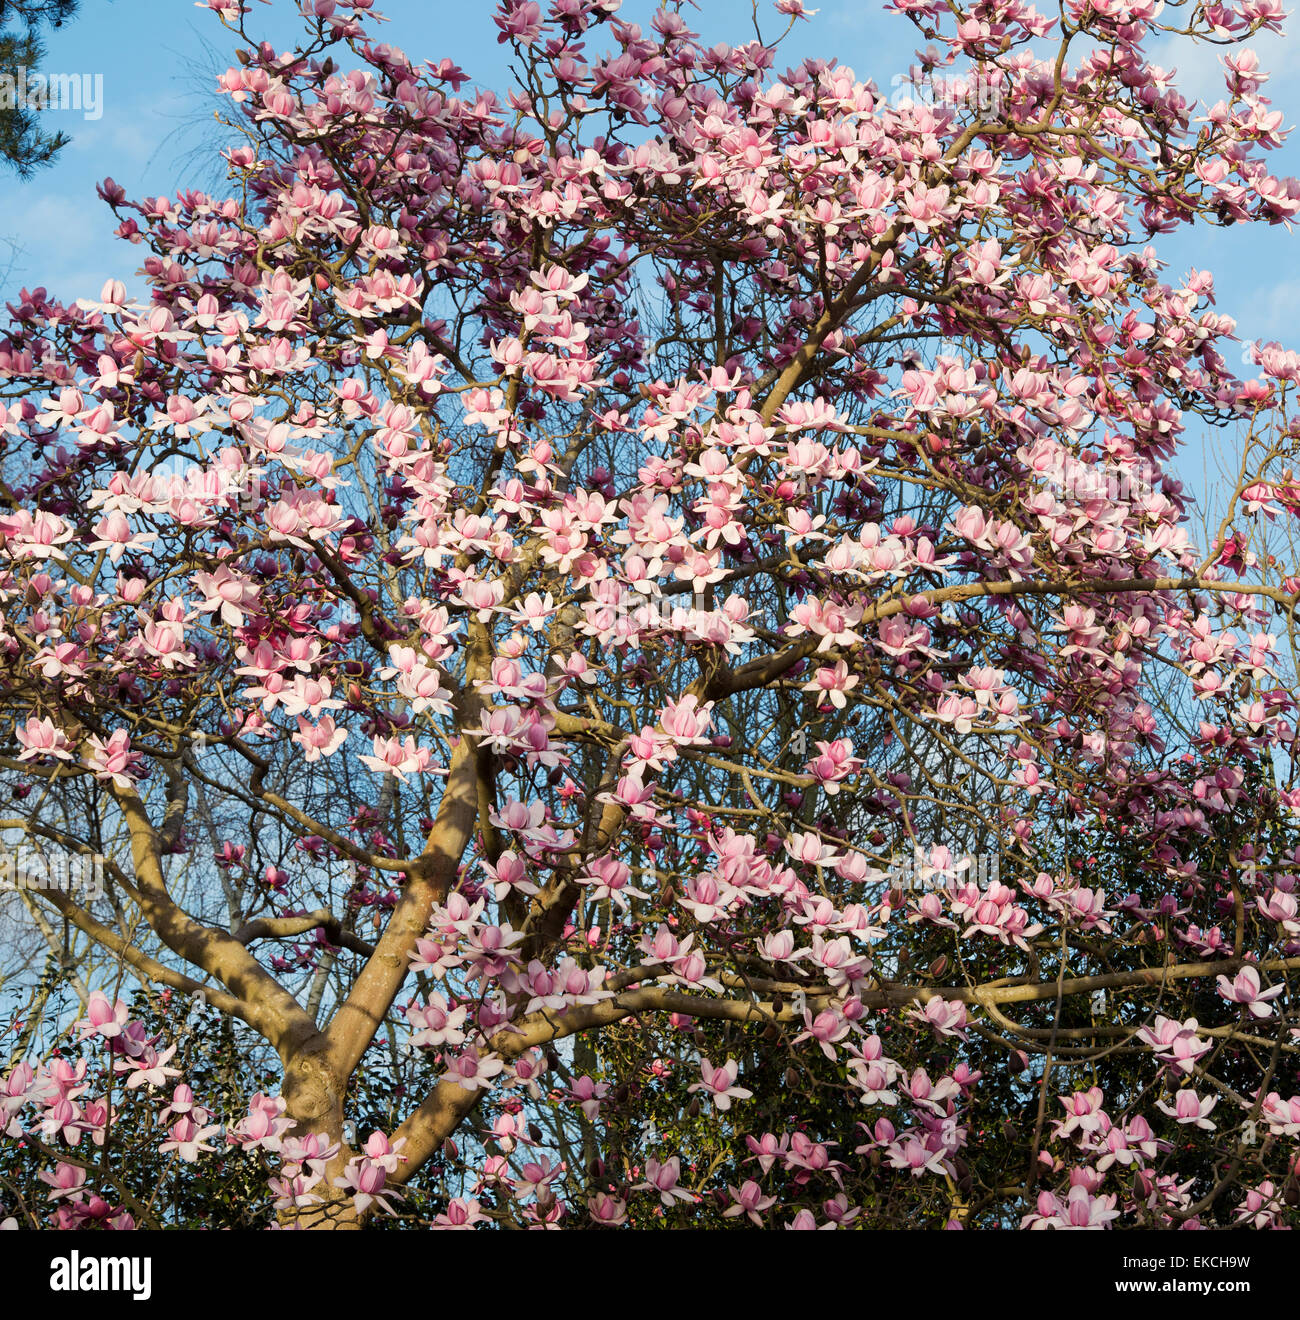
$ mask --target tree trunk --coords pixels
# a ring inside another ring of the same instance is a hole
[[[322,1198],[318,1204],[279,1212],[281,1227],[300,1229],[357,1229],[362,1225],[350,1192],[334,1185],[335,1179],[341,1178],[353,1153],[344,1135],[344,1101],[347,1079],[338,1077],[327,1061],[325,1043],[322,1037],[299,1052],[286,1068],[282,1090],[286,1103],[286,1115],[295,1122],[291,1134],[299,1137],[318,1132],[340,1149],[327,1166],[323,1179],[311,1191]]]

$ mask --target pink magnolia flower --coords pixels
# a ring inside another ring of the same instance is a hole
[[[408,736],[400,741],[396,738],[384,738],[376,735],[373,740],[373,755],[362,754],[357,757],[361,762],[376,772],[390,774],[403,781],[408,773],[438,773],[437,767],[431,767],[432,755],[428,748],[419,747],[413,736]]]
[[[457,1056],[444,1056],[448,1064],[448,1070],[442,1077],[468,1091],[491,1089],[494,1079],[503,1071],[504,1063],[500,1058],[494,1055],[481,1056],[475,1047],[471,1046]]]
[[[393,1142],[381,1131],[373,1131],[364,1145],[364,1156],[373,1163],[381,1167],[389,1174],[396,1172],[399,1165],[405,1162],[405,1157],[401,1153],[401,1147],[406,1144],[406,1138],[399,1138]]]
[[[319,1175],[299,1173],[287,1176],[273,1176],[268,1179],[268,1187],[272,1195],[272,1206],[277,1210],[287,1210],[300,1209],[323,1203],[324,1197],[312,1190],[323,1181]]]
[[[1104,1131],[1109,1124],[1109,1120],[1103,1108],[1104,1094],[1101,1088],[1094,1086],[1083,1092],[1078,1092],[1060,1099],[1068,1117],[1056,1125],[1056,1136],[1067,1137],[1077,1131],[1086,1134]]]
[[[913,1177],[919,1177],[927,1173],[946,1173],[950,1166],[942,1147],[933,1146],[914,1133],[909,1133],[887,1145],[885,1152],[891,1167],[910,1172]]]
[[[1177,1092],[1173,1107],[1162,1100],[1156,1102],[1156,1107],[1183,1125],[1192,1125],[1208,1130],[1213,1130],[1216,1125],[1206,1116],[1214,1109],[1218,1102],[1218,1097],[1200,1098],[1192,1089],[1184,1089]]]
[[[776,1198],[772,1196],[765,1196],[759,1184],[751,1180],[746,1180],[739,1189],[728,1185],[728,1192],[734,1202],[722,1211],[723,1217],[736,1217],[743,1214],[757,1227],[764,1227],[764,1212],[776,1204]]]
[[[96,539],[89,542],[87,548],[91,550],[107,550],[111,561],[116,564],[126,551],[145,548],[158,538],[156,533],[132,531],[124,513],[115,509],[96,524],[94,530]]]
[[[619,1227],[626,1223],[627,1218],[625,1202],[617,1198],[604,1193],[595,1193],[588,1202],[590,1216],[595,1223],[609,1227]]]
[[[358,1213],[364,1213],[373,1205],[391,1215],[395,1213],[390,1203],[391,1199],[404,1199],[404,1194],[396,1188],[387,1186],[387,1170],[382,1160],[375,1160],[365,1156],[356,1156],[349,1163],[342,1176],[333,1180],[333,1185],[352,1193],[353,1203]]]
[[[1194,1071],[1197,1060],[1212,1049],[1210,1043],[1199,1038],[1196,1034],[1198,1023],[1193,1017],[1180,1024],[1162,1015],[1157,1015],[1154,1025],[1142,1027],[1137,1036],[1150,1046],[1160,1058],[1168,1063],[1177,1071],[1189,1075]]]
[[[965,1029],[967,1021],[965,1004],[960,1001],[945,1001],[936,997],[927,1000],[922,1008],[909,1010],[908,1016],[930,1027],[940,1036],[952,1036],[965,1040],[967,1036]]]
[[[811,1210],[804,1208],[797,1213],[792,1221],[784,1226],[787,1230],[798,1231],[832,1230],[838,1227],[837,1222],[831,1221],[818,1225]]]
[[[753,1092],[735,1084],[739,1066],[737,1061],[730,1059],[716,1068],[708,1059],[701,1059],[702,1082],[689,1085],[688,1092],[704,1091],[712,1100],[716,1108],[724,1112],[730,1109],[732,1100],[751,1098]]]
[[[658,1192],[662,1203],[665,1207],[672,1208],[678,1200],[690,1203],[698,1202],[699,1197],[687,1190],[678,1186],[680,1175],[680,1157],[674,1156],[661,1163],[653,1158],[648,1159],[646,1165],[646,1180],[634,1185],[631,1190],[654,1190]]]
[[[459,1230],[471,1229],[480,1224],[493,1222],[484,1212],[480,1202],[474,1199],[453,1198],[449,1203],[446,1211],[436,1216],[433,1221],[434,1227]]]
[[[82,299],[77,299],[77,306],[83,310],[108,315],[124,312],[128,305],[125,284],[120,280],[110,278],[103,284],[98,301]]]
[[[80,1032],[82,1041],[97,1035],[106,1040],[113,1040],[120,1037],[130,1017],[130,1010],[124,1002],[119,1000],[111,1003],[103,993],[96,991],[91,994],[87,1002],[85,1018],[74,1024]]]
[[[760,1138],[746,1136],[746,1144],[751,1153],[751,1160],[756,1161],[765,1175],[779,1159],[783,1161],[788,1150],[790,1138],[788,1133],[783,1134],[778,1138],[775,1134],[767,1133]]]
[[[1243,1004],[1255,1018],[1266,1018],[1273,1014],[1275,1008],[1268,1002],[1282,995],[1285,989],[1282,984],[1261,992],[1260,976],[1255,967],[1247,965],[1241,968],[1231,982],[1226,975],[1220,975],[1216,982],[1219,994],[1228,1001]]]
[[[85,763],[91,767],[97,779],[107,779],[119,788],[129,789],[135,781],[134,772],[142,761],[139,753],[132,750],[129,735],[126,730],[118,729],[105,741],[92,734],[86,741],[90,750]]]
[[[16,729],[16,735],[23,748],[18,757],[19,761],[48,756],[67,761],[73,760],[72,744],[62,730],[57,727],[51,719],[32,716],[27,719],[26,723]]]
[[[52,1201],[79,1196],[87,1180],[87,1170],[79,1166],[75,1166],[60,1162],[53,1171],[40,1171],[37,1178],[51,1188],[47,1198]]]
[[[260,594],[258,586],[253,580],[233,572],[227,564],[221,564],[214,573],[198,572],[194,575],[195,588],[204,596],[198,607],[203,612],[216,611],[225,623],[233,627],[243,627],[247,613],[257,606]]]
[[[599,1114],[602,1103],[609,1090],[609,1084],[594,1079],[586,1074],[576,1077],[568,1092],[569,1098],[577,1101],[584,1115],[590,1120],[594,1120]]]
[[[167,1066],[178,1048],[174,1043],[160,1052],[148,1046],[138,1057],[120,1060],[115,1064],[117,1071],[127,1073],[126,1088],[131,1089],[146,1085],[151,1091],[166,1084],[168,1078],[180,1076],[180,1070]]]
[[[814,1017],[811,1011],[806,1008],[803,1015],[805,1030],[790,1041],[792,1046],[799,1044],[806,1040],[815,1040],[823,1053],[833,1061],[838,1057],[834,1047],[837,1042],[844,1039],[852,1029],[852,1024],[846,1020],[841,1013],[832,1008],[821,1011]]]
[[[1285,1203],[1273,1182],[1266,1179],[1256,1187],[1248,1189],[1242,1203],[1234,1210],[1237,1221],[1258,1229],[1272,1228],[1278,1222],[1284,1210]]]
[[[1116,1195],[1096,1196],[1080,1183],[1070,1187],[1064,1203],[1050,1191],[1043,1191],[1038,1195],[1036,1211],[1022,1220],[1022,1227],[1034,1229],[1074,1229],[1099,1230],[1107,1228],[1111,1222],[1119,1217],[1120,1212],[1116,1207]]]
[[[172,1123],[166,1140],[159,1145],[159,1151],[162,1155],[174,1150],[184,1162],[193,1163],[198,1160],[200,1152],[213,1152],[217,1148],[207,1143],[207,1138],[221,1131],[219,1124],[200,1126],[192,1117],[180,1116]]]
[[[1261,1106],[1261,1115],[1268,1124],[1271,1131],[1276,1135],[1290,1137],[1300,1136],[1300,1096],[1294,1096],[1284,1101],[1278,1092],[1270,1092]]]

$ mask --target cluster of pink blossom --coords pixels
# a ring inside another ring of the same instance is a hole
[[[80,1043],[94,1042],[97,1052],[74,1063],[55,1050],[49,1061],[17,1062],[0,1084],[0,1134],[14,1141],[35,1141],[56,1158],[52,1168],[40,1171],[39,1180],[48,1187],[49,1226],[67,1229],[94,1227],[135,1229],[137,1220],[124,1203],[112,1204],[95,1190],[95,1162],[85,1159],[84,1137],[92,1147],[104,1147],[120,1112],[112,1097],[113,1082],[120,1079],[126,1092],[137,1092],[157,1109],[158,1151],[191,1164],[216,1148],[208,1142],[221,1129],[208,1121],[213,1113],[196,1101],[190,1086],[180,1082],[167,1101],[164,1090],[169,1079],[180,1076],[179,1069],[168,1066],[176,1051],[175,1044],[158,1051],[159,1035],[149,1036],[141,1020],[132,1017],[127,1004],[96,991],[87,998],[84,1015],[70,1030]],[[93,1087],[102,1088],[98,1095],[89,1095]],[[67,1160],[56,1157],[66,1150]],[[17,1227],[16,1219],[4,1226]]]

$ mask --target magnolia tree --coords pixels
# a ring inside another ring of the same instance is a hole
[[[1278,2],[895,3],[929,43],[901,95],[826,59],[778,71],[777,28],[806,17],[800,0],[777,0],[771,33],[705,49],[681,5],[621,15],[619,0],[507,0],[494,14],[514,80],[500,95],[382,43],[370,0],[304,0],[304,44],[289,54],[250,39],[240,0],[207,0],[242,45],[219,85],[233,103],[228,192],[130,200],[110,179],[99,190],[143,260],[143,300],[115,281],[71,306],[24,291],[0,340],[0,577],[6,837],[68,865],[96,857],[103,884],[31,887],[30,907],[90,951],[76,1032],[28,1023],[0,1096],[10,1151],[0,1192],[13,1223],[132,1226],[180,1204],[293,1226],[698,1224],[1091,1227],[1294,1225],[1297,1194],[1300,923],[1293,669],[1298,356],[1273,344],[1243,354],[1206,271],[1167,272],[1159,238],[1187,226],[1290,222],[1300,186],[1266,167],[1284,134],[1247,39],[1280,21]],[[1233,478],[1199,545],[1172,465],[1189,430],[1230,442]],[[1223,99],[1192,106],[1150,52],[1177,40],[1222,46]],[[238,1113],[188,1069],[236,1051]],[[224,1202],[180,1193],[238,1158]],[[153,990],[133,1008],[117,994],[126,973]]]

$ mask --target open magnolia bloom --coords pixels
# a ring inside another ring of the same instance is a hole
[[[130,201],[110,179],[99,190],[144,270],[81,302],[24,292],[0,335],[0,753],[22,928],[58,955],[36,996],[0,1094],[0,1211],[59,1224],[507,1225],[1088,1228],[1296,1224],[1300,795],[1294,763],[1298,355],[1257,344],[1246,367],[1209,273],[1163,265],[1165,236],[1190,226],[1286,223],[1300,210],[1300,184],[1268,173],[1282,133],[1245,40],[1279,21],[1275,0],[1221,6],[898,2],[932,42],[913,98],[829,59],[779,69],[778,29],[808,15],[798,0],[767,7],[774,33],[706,47],[682,10],[606,0],[507,0],[494,15],[519,80],[493,92],[443,54],[384,45],[368,0],[307,3],[299,56],[254,45],[219,79],[230,108],[226,187]],[[1224,48],[1222,99],[1202,114],[1151,57],[1186,26]],[[1187,435],[1212,429],[1235,476],[1201,529],[1177,473]],[[67,1026],[53,984],[84,1003],[57,1059],[41,1043]],[[257,6],[208,0],[233,36]],[[72,1159],[108,1141],[123,1157]]]

